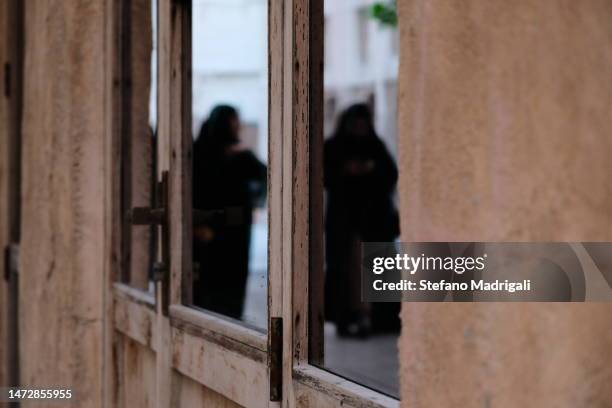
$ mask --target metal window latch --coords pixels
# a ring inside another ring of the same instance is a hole
[[[13,243],[6,246],[4,250],[4,278],[7,282],[12,280],[12,278],[18,274],[19,254],[19,248],[18,244]]]
[[[169,202],[168,171],[163,171],[161,175],[161,180],[157,183],[154,200],[154,205],[151,207],[135,207],[128,211],[127,218],[132,225],[150,225],[160,227],[161,249],[161,260],[153,264],[153,279],[161,291],[161,308],[163,313],[167,316],[169,301],[169,286],[170,282],[169,267],[170,263],[169,220]]]
[[[269,359],[270,401],[281,401],[282,397],[282,382],[283,360],[282,356],[283,342],[283,319],[280,317],[270,317],[270,328]]]

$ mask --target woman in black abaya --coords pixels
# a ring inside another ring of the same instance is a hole
[[[193,208],[200,210],[221,210],[232,213],[237,222],[227,222],[228,217],[223,217],[221,222],[194,226],[193,248],[194,272],[193,303],[200,307],[238,319],[242,316],[248,270],[250,240],[253,211],[254,207],[265,199],[267,170],[265,165],[259,161],[251,151],[240,148],[240,123],[238,113],[235,108],[225,105],[219,105],[212,110],[209,117],[203,125],[193,147]]]
[[[324,181],[327,194],[326,227],[326,318],[336,323],[338,334],[345,336],[365,336],[372,330],[394,330],[399,327],[398,304],[368,304],[360,301],[361,242],[392,242],[399,234],[399,221],[393,201],[393,197],[398,175],[396,166],[387,149],[374,130],[371,112],[366,104],[357,104],[348,108],[341,116],[334,134],[324,145]]]

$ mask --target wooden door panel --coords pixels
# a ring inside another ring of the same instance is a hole
[[[268,388],[268,373],[267,362],[265,353],[250,353],[250,356],[236,351],[232,351],[226,346],[201,338],[182,329],[172,328],[172,366],[179,372],[225,396],[243,405],[255,408],[268,406],[269,397]]]
[[[117,331],[146,347],[155,350],[156,326],[157,328],[154,300],[151,296],[138,290],[129,287],[123,284],[116,284],[114,290],[113,323],[116,331]]]
[[[177,372],[173,372],[173,376],[172,381],[175,386],[171,406],[177,408],[207,407],[224,408],[237,408],[242,407],[220,394]]]
[[[156,381],[156,355],[151,349],[132,339],[127,336],[117,333],[116,340],[116,350],[120,364],[118,370],[117,407],[128,407],[151,408],[156,407],[156,401],[154,389]]]

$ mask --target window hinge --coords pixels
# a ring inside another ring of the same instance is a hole
[[[11,281],[14,277],[18,275],[19,255],[19,248],[18,244],[12,244],[6,245],[4,252],[4,277],[6,282]]]
[[[5,63],[4,66],[4,94],[6,98],[10,98],[11,94],[11,64],[9,63]]]
[[[161,180],[157,183],[156,187],[154,203],[153,207],[135,207],[128,211],[127,218],[132,225],[151,225],[160,227],[161,247],[161,261],[157,262],[153,265],[153,280],[157,283],[156,287],[161,291],[161,309],[165,316],[168,313],[170,276],[169,272],[170,264],[169,219],[169,212],[168,207],[169,199],[168,176],[168,171],[162,171]]]
[[[270,401],[281,401],[282,397],[282,386],[283,364],[282,352],[283,350],[283,321],[281,317],[271,317],[270,322],[270,350],[269,354],[270,374]]]

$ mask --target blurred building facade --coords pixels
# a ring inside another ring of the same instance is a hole
[[[372,18],[371,8],[375,1],[371,0],[343,0],[341,1],[326,1],[324,5],[325,25],[325,63],[324,67],[325,103],[325,134],[327,138],[333,131],[339,114],[353,103],[364,102],[369,104],[373,110],[376,129],[395,158],[397,149],[397,86],[399,38],[397,28],[381,24]]]
[[[263,160],[267,160],[268,102],[267,5],[267,0],[198,0],[198,7],[194,7],[192,38],[199,43],[193,47],[192,63],[193,93],[192,108],[194,135],[198,133],[199,127],[216,104],[225,103],[234,106],[239,110],[243,124],[243,142]]]

